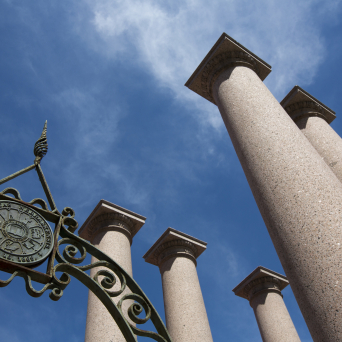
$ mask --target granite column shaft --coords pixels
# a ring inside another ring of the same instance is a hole
[[[340,181],[342,182],[342,139],[334,130],[323,118],[313,116],[299,119],[296,123],[306,137],[321,156],[324,160],[330,167]]]
[[[88,302],[86,326],[85,342],[97,342],[99,338],[110,341],[120,342],[124,342],[126,341],[119,328],[103,304],[92,291],[89,291],[88,298]],[[103,231],[99,234],[95,236],[92,242],[96,247],[109,256],[125,269],[128,274],[132,276],[132,268],[130,244],[130,240],[127,235],[120,231],[112,231]],[[98,271],[102,269],[101,267],[97,267],[90,270],[90,276],[93,278]],[[126,300],[123,305],[123,312],[127,312],[127,309],[132,302],[130,300]],[[113,299],[117,303],[123,295],[129,293],[126,288],[123,294]],[[96,257],[92,257],[91,262],[93,263],[97,261]]]
[[[174,342],[199,341],[212,341],[211,333],[199,281],[196,268],[194,261],[186,257],[173,256],[162,264],[160,268],[163,290],[166,325]]]
[[[289,342],[287,341],[296,342],[300,342],[299,337],[280,293],[272,292],[264,292],[254,297],[250,304],[253,309],[261,335],[263,342]]]
[[[334,174],[294,123],[253,70],[244,66],[234,66],[226,69],[220,73],[213,86],[213,96],[222,116],[258,206],[299,305],[311,333],[314,341],[337,341],[342,339],[341,282],[342,251],[340,245],[342,241],[342,186]]]

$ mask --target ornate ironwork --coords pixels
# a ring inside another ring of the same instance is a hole
[[[55,301],[59,300],[71,280],[71,276],[77,279],[96,295],[107,309],[120,329],[127,342],[137,342],[136,335],[148,337],[159,342],[172,342],[169,334],[159,315],[145,294],[134,280],[123,268],[107,255],[85,240],[74,234],[78,226],[73,209],[66,207],[60,214],[55,204],[40,165],[41,160],[47,152],[46,122],[42,134],[34,146],[34,153],[36,157],[34,164],[1,180],[0,185],[35,168],[37,172],[50,206],[42,199],[36,198],[27,203],[22,200],[19,192],[13,188],[7,188],[0,192],[0,269],[12,275],[6,280],[0,280],[0,287],[8,286],[15,277],[22,277],[25,281],[27,294],[38,298],[50,289],[49,297]],[[38,272],[32,268],[46,259],[47,254],[48,260],[46,273]],[[143,330],[132,324],[141,325],[149,321],[153,322],[156,332]],[[98,261],[92,264],[82,265],[88,254],[95,257]],[[49,236],[46,220],[55,225],[53,235]],[[93,277],[89,276],[86,271],[98,267],[102,267]],[[133,302],[125,313],[122,304],[127,300]],[[40,290],[36,290],[32,284],[32,280],[44,285]],[[112,290],[117,282],[120,286],[120,290]],[[121,296],[117,304],[112,299]],[[48,253],[42,254],[44,249],[48,249]],[[30,254],[30,249],[36,251]]]

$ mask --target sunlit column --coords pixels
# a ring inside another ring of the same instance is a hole
[[[102,251],[113,259],[117,263],[124,268],[126,272],[132,276],[131,245],[134,236],[144,224],[146,218],[142,216],[104,200],[101,200],[79,230],[79,236],[89,241]],[[126,341],[117,325],[105,307],[93,293],[89,290],[85,338],[85,342],[96,342],[100,341],[117,342],[124,342]],[[131,300],[125,300],[123,306],[123,312],[126,312],[127,308],[131,304]],[[91,269],[90,276],[93,278],[102,267]],[[128,289],[120,296],[113,299],[117,303],[124,294],[128,293]],[[119,281],[112,290],[120,289]],[[92,257],[92,263],[97,262],[96,258]]]
[[[336,117],[334,112],[304,90],[296,85],[282,101],[281,104],[283,107],[313,146],[332,170],[340,181],[342,182],[342,140],[341,138],[330,125],[330,124]]]
[[[260,266],[259,266],[238,285],[232,290],[236,295],[248,300],[254,312],[261,335],[263,342],[300,342],[299,337],[286,307],[281,292],[289,283],[286,277]]]
[[[228,36],[223,34],[185,85],[213,103],[217,104],[256,201],[297,301],[315,342],[331,342],[342,341],[342,248],[342,184],[271,93],[262,82],[271,70],[269,65]]]
[[[166,325],[173,342],[213,342],[212,337],[205,307],[199,282],[196,267],[196,260],[201,253],[206,249],[206,243],[169,227],[164,233],[148,251],[144,256],[145,261],[159,267],[161,274],[162,280]]]

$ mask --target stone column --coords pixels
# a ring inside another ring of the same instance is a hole
[[[206,243],[169,227],[164,233],[148,251],[144,256],[145,261],[159,267],[161,273],[163,290],[166,325],[173,342],[213,342],[212,337],[205,307],[200,286],[196,269],[196,260],[201,253],[206,249]]]
[[[304,90],[296,85],[280,103],[313,146],[332,170],[340,181],[342,182],[342,139],[329,124],[336,118],[335,112],[320,102]]]
[[[86,220],[79,231],[79,236],[89,241],[103,252],[109,256],[122,267],[132,276],[131,248],[132,239],[145,222],[146,218],[142,216],[104,200],[101,200]],[[85,342],[111,341],[122,342],[126,341],[119,328],[105,307],[93,293],[89,290],[85,338]],[[125,312],[131,303],[129,299],[123,303],[123,311]],[[91,269],[90,276],[93,277],[102,267]],[[120,289],[119,281],[112,290]],[[122,296],[115,297],[114,300],[117,303]],[[92,263],[98,260],[92,257]],[[123,292],[123,294],[128,293],[128,289]]]
[[[281,292],[289,283],[287,279],[283,276],[266,268],[259,266],[237,286],[232,290],[236,295],[249,300],[250,304],[253,309],[261,335],[263,342],[301,342],[285,305]]]
[[[342,214],[342,184],[263,83],[262,81],[271,70],[266,63],[225,34],[223,34],[187,82],[188,87],[213,103],[217,104],[258,206],[281,262],[314,341],[319,342],[331,342],[342,341],[342,271]]]

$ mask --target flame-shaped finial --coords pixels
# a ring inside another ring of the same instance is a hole
[[[47,138],[46,134],[47,132],[47,121],[46,119],[42,133],[40,137],[36,142],[34,146],[34,155],[36,156],[35,161],[39,163],[41,159],[45,156],[48,150]]]

